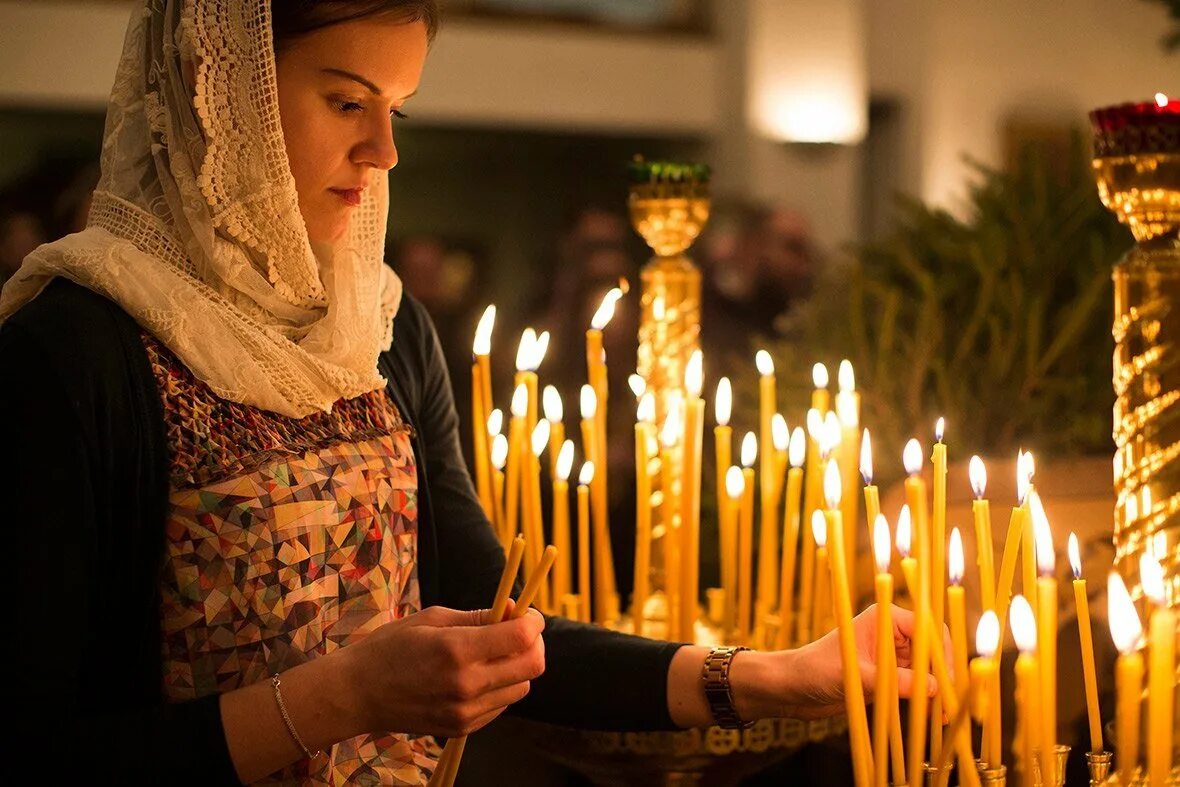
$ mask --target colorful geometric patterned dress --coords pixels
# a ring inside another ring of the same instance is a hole
[[[417,480],[409,429],[384,389],[337,403],[330,412],[294,419],[220,399],[161,344],[145,333],[144,340],[163,402],[170,457],[170,498],[162,588],[164,689],[169,701],[183,701],[252,684],[364,637],[370,630],[420,610],[417,564]],[[392,734],[359,736],[339,743],[314,760],[301,760],[262,781],[270,785],[421,785],[429,778],[441,752],[432,737]]]

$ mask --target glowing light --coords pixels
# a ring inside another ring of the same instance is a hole
[[[1154,556],[1144,553],[1140,555],[1139,565],[1141,586],[1144,594],[1156,605],[1163,606],[1166,602],[1164,571],[1160,563]]]
[[[939,417],[936,422],[935,429],[935,434],[936,442],[942,443],[945,432],[945,420],[943,417]]]
[[[815,443],[819,443],[823,439],[824,429],[824,420],[818,409],[812,408],[808,410],[805,422],[807,433]]]
[[[564,413],[563,403],[557,388],[551,385],[547,385],[543,390],[542,398],[544,417],[551,422],[558,422],[562,421]]]
[[[617,302],[622,297],[623,293],[622,289],[616,287],[607,292],[598,308],[592,318],[591,323],[592,329],[600,331],[604,329],[614,315]]]
[[[549,441],[550,435],[550,426],[549,421],[541,419],[537,424],[533,431],[531,439],[531,445],[534,455],[538,457],[542,454]]]
[[[582,464],[579,474],[579,484],[585,486],[592,483],[595,473],[594,463],[587,461]]]
[[[789,447],[789,462],[793,468],[797,468],[802,467],[805,460],[806,446],[806,437],[802,427],[796,427],[792,432]]]
[[[525,384],[520,384],[515,389],[511,400],[510,409],[511,415],[516,418],[522,418],[527,415],[528,407],[528,390]]]
[[[537,337],[533,328],[529,327],[524,329],[521,335],[516,356],[516,367],[517,371],[529,371],[535,369],[531,365],[534,352],[534,348],[537,342]]]
[[[496,308],[493,304],[486,307],[477,325],[473,345],[473,354],[485,356],[490,353],[490,341],[496,315]]]
[[[837,378],[838,382],[838,388],[841,393],[850,393],[855,391],[855,375],[853,367],[849,360],[845,359],[839,363]]]
[[[506,463],[509,446],[507,438],[502,434],[496,434],[493,439],[491,455],[492,461],[496,469],[503,470]]]
[[[1037,643],[1037,636],[1035,620],[1029,603],[1023,595],[1017,594],[1012,599],[1009,612],[1014,640],[1021,653],[1028,654],[1036,651]]]
[[[685,386],[689,394],[698,398],[703,388],[703,353],[699,350],[695,350],[691,355],[686,367],[685,374]]]
[[[1079,580],[1081,577],[1082,564],[1079,543],[1076,534],[1071,531],[1068,538],[1067,549],[1069,560],[1074,578]]]
[[[1157,92],[1154,97],[1155,102],[1158,108],[1165,108],[1169,102],[1169,98],[1165,94],[1161,92]]]
[[[550,340],[550,332],[544,331],[538,336],[533,348],[533,354],[531,366],[531,371],[536,371],[544,360]]]
[[[770,376],[775,373],[775,369],[773,360],[770,355],[766,350],[758,350],[755,357],[756,365],[758,371],[761,376]]]
[[[1114,571],[1108,575],[1107,589],[1108,593],[1108,618],[1112,639],[1120,653],[1127,655],[1131,653],[1138,647],[1143,635],[1142,625],[1132,600],[1121,577]]]
[[[837,509],[841,501],[842,493],[842,483],[838,463],[833,460],[827,463],[824,476],[824,491],[825,501],[829,509]]]
[[[635,373],[628,375],[628,384],[634,396],[638,399],[642,397],[646,391],[646,382],[643,377]]]
[[[715,417],[717,425],[727,426],[730,420],[732,408],[732,387],[728,377],[722,377],[718,382],[715,397]]]
[[[873,541],[874,555],[878,572],[884,574],[889,572],[892,544],[888,524],[884,515],[879,513],[876,517],[874,524]]]
[[[683,402],[678,398],[673,398],[670,403],[667,415],[661,433],[661,442],[666,449],[675,446],[682,432],[683,424]]]
[[[812,374],[813,384],[816,389],[822,389],[827,388],[829,381],[829,374],[826,366],[822,363],[816,363],[813,367]]]
[[[921,472],[923,463],[923,452],[920,443],[912,437],[906,444],[903,450],[903,464],[906,471],[911,476],[916,475]]]
[[[597,408],[597,396],[593,387],[588,384],[584,384],[580,391],[580,412],[582,420],[590,420],[595,417]]]
[[[984,611],[977,626],[976,637],[976,650],[980,656],[987,658],[993,658],[998,647],[999,637],[999,622],[996,613],[990,609]]]
[[[863,481],[866,486],[872,485],[873,475],[873,470],[872,451],[870,433],[867,427],[862,432],[862,437],[860,455],[860,471]]]
[[[1038,492],[1033,491],[1030,496],[1030,511],[1033,526],[1035,553],[1038,571],[1041,576],[1050,576],[1054,574],[1056,560],[1050,525]]]
[[[557,477],[562,481],[568,481],[572,468],[574,456],[574,444],[572,440],[566,439],[559,450],[556,465],[556,469]]]
[[[745,488],[745,480],[741,468],[734,466],[730,466],[727,471],[725,479],[727,496],[732,500],[736,500],[740,498],[744,492]]]
[[[912,545],[912,517],[909,505],[904,503],[899,513],[895,534],[895,541],[899,555],[904,558],[909,557]]]
[[[962,537],[958,528],[954,527],[951,532],[947,556],[948,577],[951,584],[955,586],[961,585],[964,572],[964,561]]]
[[[748,468],[754,465],[757,455],[757,439],[754,433],[751,431],[746,433],[743,439],[740,451],[741,463],[743,467]]]
[[[639,401],[637,408],[637,419],[642,422],[649,423],[654,423],[656,415],[655,408],[655,399],[653,394],[649,393],[645,393]]]
[[[503,427],[503,410],[496,408],[490,412],[487,422],[487,428],[489,435],[493,436],[501,434]]]
[[[811,523],[812,532],[815,542],[818,547],[826,547],[827,525],[826,519],[823,513],[818,509],[812,512]]]
[[[772,416],[771,423],[772,439],[775,450],[782,452],[788,449],[790,438],[790,432],[786,420],[781,414],[776,412]]]
[[[976,498],[981,499],[985,496],[987,481],[987,475],[986,468],[982,459],[977,455],[971,457],[968,468],[970,484]]]
[[[820,443],[820,449],[821,455],[825,458],[831,454],[842,442],[842,432],[840,420],[833,411],[828,411],[824,420],[822,436]]]

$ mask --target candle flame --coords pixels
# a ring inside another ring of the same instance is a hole
[[[796,427],[792,432],[789,447],[789,457],[790,465],[794,468],[801,468],[805,460],[806,446],[806,437],[802,427]]]
[[[566,439],[559,450],[556,465],[556,472],[558,479],[567,483],[572,469],[574,455],[574,442],[570,439]]]
[[[887,520],[883,514],[878,513],[874,522],[873,541],[873,548],[876,565],[879,573],[884,574],[889,572],[892,544]]]
[[[683,420],[683,404],[681,398],[677,397],[671,400],[668,411],[661,433],[661,442],[666,449],[675,446],[682,432]]]
[[[1028,461],[1023,450],[1018,450],[1018,456],[1016,466],[1016,479],[1018,504],[1023,504],[1028,495],[1029,490],[1031,483],[1031,475],[1028,470]]]
[[[996,613],[990,609],[984,611],[977,626],[976,637],[976,650],[981,657],[988,658],[994,657],[999,643],[999,622]]]
[[[812,372],[813,384],[816,389],[822,389],[827,388],[829,381],[829,374],[826,366],[822,363],[815,363]]]
[[[655,406],[655,399],[653,393],[645,393],[640,399],[637,408],[637,419],[642,422],[650,423],[654,423],[656,415]]]
[[[490,341],[496,315],[496,306],[492,304],[487,306],[478,322],[473,343],[473,354],[479,356],[485,356],[490,354]]]
[[[840,505],[842,494],[842,483],[838,463],[834,460],[829,460],[824,475],[824,491],[825,501],[829,509],[837,509]]]
[[[781,452],[787,451],[790,439],[790,431],[787,423],[782,414],[777,412],[772,415],[771,423],[772,439],[775,450]]]
[[[743,467],[748,468],[753,466],[756,460],[758,447],[757,442],[757,438],[753,432],[749,431],[744,435],[740,451],[741,463]]]
[[[1075,579],[1081,579],[1081,570],[1082,566],[1079,543],[1076,534],[1071,531],[1069,535],[1067,546],[1068,555],[1073,575]]]
[[[757,351],[755,358],[757,369],[760,375],[764,377],[774,375],[775,369],[773,360],[768,352],[765,349]]]
[[[727,426],[730,420],[732,408],[732,387],[728,377],[722,377],[718,382],[715,397],[715,415],[716,423],[721,426]]]
[[[745,480],[741,468],[734,466],[729,466],[725,478],[726,494],[733,500],[740,498],[744,492],[745,486]]]
[[[1169,101],[1167,95],[1161,92],[1157,92],[1154,97],[1156,104],[1158,108],[1164,108],[1168,105]]]
[[[873,479],[873,469],[871,439],[869,429],[865,428],[862,433],[862,437],[860,455],[860,464],[859,466],[863,481],[866,486],[871,486]]]
[[[703,388],[703,354],[699,349],[693,351],[686,366],[685,373],[685,386],[689,394],[695,397],[699,397]]]
[[[487,420],[487,429],[490,436],[500,435],[503,428],[503,412],[500,408],[496,408],[491,411]]]
[[[1056,560],[1050,525],[1039,494],[1034,490],[1030,496],[1030,514],[1032,518],[1036,561],[1039,575],[1050,577],[1054,574]]]
[[[838,388],[841,393],[851,393],[856,389],[854,369],[851,363],[848,359],[843,359],[839,364],[837,377],[838,383]]]
[[[614,315],[616,305],[618,301],[622,296],[623,292],[621,288],[615,287],[608,291],[604,296],[599,307],[593,316],[591,322],[592,329],[600,331],[604,329]]]
[[[917,439],[911,438],[906,444],[903,450],[903,464],[907,473],[912,476],[921,472],[923,461],[923,453],[922,448]]]
[[[910,556],[912,544],[912,517],[909,505],[904,503],[899,513],[895,534],[895,541],[899,555],[904,559]]]
[[[942,443],[945,432],[945,418],[940,417],[936,420],[934,435],[935,433],[936,442]]]
[[[563,420],[564,411],[562,399],[556,387],[552,385],[546,385],[543,390],[542,398],[543,410],[545,418],[551,422],[559,422]]]
[[[953,527],[950,535],[947,559],[948,578],[951,584],[955,586],[961,585],[964,572],[964,559],[962,538],[958,527]]]
[[[579,474],[579,485],[586,486],[592,483],[595,475],[595,471],[594,462],[586,461],[581,466]]]
[[[536,342],[534,343],[530,370],[535,372],[539,367],[545,358],[550,340],[550,335],[549,331],[543,331],[537,338]]]
[[[987,475],[986,468],[982,459],[978,455],[973,455],[969,462],[969,478],[971,487],[977,499],[981,499],[985,496],[987,481]]]
[[[1112,639],[1121,654],[1128,655],[1138,647],[1143,635],[1142,625],[1133,602],[1120,575],[1112,571],[1108,576],[1107,590],[1108,618]]]
[[[840,421],[833,411],[828,411],[824,420],[822,436],[820,443],[820,450],[822,458],[827,458],[840,444],[842,440],[842,433]]]
[[[549,421],[542,419],[536,424],[531,437],[531,445],[534,455],[538,457],[542,454],[549,441],[550,435],[550,426]]]
[[[496,434],[493,439],[491,455],[493,464],[497,470],[503,470],[506,463],[509,445],[506,437],[502,434]]]
[[[589,384],[585,384],[581,387],[580,394],[580,412],[582,420],[590,420],[595,417],[597,408],[597,396],[593,387]]]
[[[1166,605],[1165,578],[1162,566],[1155,556],[1145,552],[1140,555],[1139,564],[1141,586],[1145,596],[1158,606]]]
[[[516,418],[521,418],[525,417],[528,411],[528,404],[529,394],[527,386],[522,383],[515,388],[510,405],[510,411],[512,416]]]
[[[537,339],[535,330],[530,327],[523,329],[518,346],[516,358],[516,367],[517,371],[529,371]]]
[[[824,421],[822,416],[818,410],[814,408],[810,408],[807,413],[806,420],[806,430],[811,439],[818,444],[822,441],[824,429]]]
[[[849,427],[855,427],[859,422],[859,416],[855,399],[853,394],[842,392],[836,396],[835,411],[839,422]]]
[[[822,511],[817,509],[813,511],[811,519],[811,526],[814,539],[817,546],[822,548],[826,547],[827,529],[827,524],[826,519]]]
[[[628,376],[628,384],[633,394],[638,401],[645,393],[647,388],[645,379],[639,374],[633,373]]]
[[[1037,636],[1035,620],[1030,604],[1023,595],[1017,594],[1012,598],[1009,613],[1013,635],[1018,648],[1022,654],[1030,654],[1035,652],[1037,647]]]

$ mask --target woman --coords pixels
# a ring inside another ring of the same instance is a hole
[[[108,113],[100,181],[86,230],[35,250],[0,295],[0,399],[7,520],[18,558],[14,597],[17,667],[8,694],[19,766],[49,782],[70,773],[87,782],[423,783],[440,753],[432,737],[474,732],[509,707],[533,719],[607,729],[666,729],[708,724],[721,712],[741,718],[831,713],[841,702],[838,659],[832,637],[793,652],[729,654],[731,693],[709,705],[700,684],[708,649],[626,637],[535,613],[497,624],[484,617],[504,560],[459,458],[456,418],[439,346],[430,319],[381,261],[387,211],[386,174],[398,161],[390,124],[416,90],[438,13],[430,0],[149,0],[133,16]],[[858,619],[865,680],[874,682],[871,612]],[[897,612],[899,657],[907,664],[908,618]]]

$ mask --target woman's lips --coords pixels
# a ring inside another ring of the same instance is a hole
[[[360,205],[363,188],[358,188],[354,189],[330,189],[330,191],[336,195],[350,207],[356,207]]]

